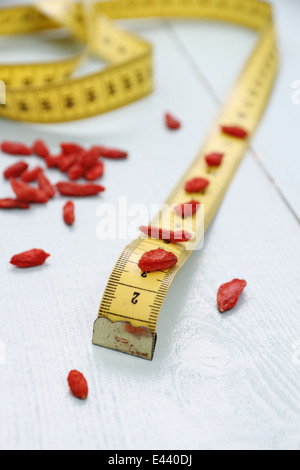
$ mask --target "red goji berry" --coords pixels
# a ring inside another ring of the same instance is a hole
[[[16,199],[6,198],[8,199],[0,199],[0,209],[29,209],[30,207],[30,205],[28,203],[20,201]]]
[[[41,140],[36,140],[33,145],[32,150],[33,153],[37,156],[44,159],[49,156],[50,156],[50,152],[46,144]]]
[[[2,152],[12,155],[19,155],[28,156],[32,155],[32,151],[27,145],[20,143],[17,142],[3,141],[1,145],[1,148]]]
[[[84,169],[80,164],[76,163],[74,165],[70,167],[67,173],[68,174],[68,178],[73,181],[79,180],[84,174]]]
[[[238,301],[241,293],[248,283],[244,280],[237,279],[233,279],[233,280],[220,286],[217,296],[217,301],[220,312],[222,313],[234,307]]]
[[[171,230],[158,228],[150,226],[141,226],[139,229],[141,232],[149,236],[153,239],[162,239],[160,240],[168,241],[172,243],[187,242],[191,240],[192,236],[189,232],[185,231],[175,231],[175,232]]]
[[[242,127],[236,126],[232,126],[222,125],[221,128],[222,132],[233,137],[235,137],[241,139],[245,139],[247,138],[249,134],[247,130],[243,129]]]
[[[159,270],[164,270],[169,269],[173,267],[177,264],[178,260],[177,256],[171,252],[167,251],[163,249],[152,250],[144,253],[139,261],[138,265],[142,272],[153,272]]]
[[[50,198],[50,199],[54,197],[56,192],[55,188],[48,179],[43,171],[41,171],[38,176],[38,185],[39,189],[45,192],[48,198]]]
[[[49,199],[45,192],[37,188],[32,187],[26,183],[15,179],[11,177],[10,182],[13,190],[16,195],[18,200],[23,202],[36,203],[47,203]]]
[[[223,153],[214,152],[214,153],[207,154],[205,158],[207,165],[212,166],[220,166],[222,162],[224,155]]]
[[[85,179],[89,181],[95,181],[101,177],[103,176],[104,170],[104,166],[102,162],[100,161],[98,161],[95,165],[87,170],[86,171],[84,174]]]
[[[75,221],[75,207],[73,202],[72,201],[68,201],[64,206],[63,210],[63,214],[64,220],[67,225],[73,225],[73,224]]]
[[[181,126],[181,125],[180,121],[173,116],[169,113],[166,113],[165,115],[165,119],[167,127],[172,130],[176,130],[180,128]]]
[[[210,183],[210,181],[204,178],[196,177],[187,182],[185,186],[185,191],[189,193],[197,193],[203,191]]]
[[[59,158],[58,163],[58,168],[59,168],[61,172],[67,172],[69,168],[73,166],[77,161],[77,154],[72,154],[68,155],[63,155]]]
[[[77,154],[83,151],[84,149],[82,146],[75,143],[61,143],[60,146],[64,155],[68,155]]]
[[[7,179],[20,177],[28,168],[29,165],[26,162],[20,161],[15,164],[11,166],[4,171],[4,177]]]
[[[51,255],[40,249],[33,249],[16,255],[12,257],[10,263],[15,266],[19,268],[29,268],[39,266],[45,263],[46,259]]]
[[[96,165],[98,161],[98,157],[99,158],[96,152],[91,149],[92,150],[84,151],[79,155],[79,162],[82,167],[86,169],[88,169]]]
[[[189,202],[181,204],[174,206],[174,210],[177,215],[183,218],[189,217],[194,215],[198,210],[201,204],[200,202],[193,200],[189,201]]]
[[[82,184],[67,182],[60,182],[58,183],[57,184],[57,188],[60,194],[63,195],[73,197],[78,197],[93,196],[98,194],[101,192],[105,191],[105,188],[102,186],[90,183],[88,184]]]
[[[25,171],[21,176],[21,180],[24,182],[29,183],[36,181],[38,179],[39,173],[43,171],[41,167],[40,167],[33,168],[35,169]]]
[[[62,155],[60,154],[61,155],[53,156],[50,155],[45,158],[45,161],[48,168],[58,168],[58,165]]]
[[[106,148],[107,147],[95,146],[91,149],[97,154],[97,150],[98,152],[98,154],[101,153],[97,156],[101,156],[105,158],[112,159],[124,159],[128,157],[128,152],[122,150]]]
[[[74,397],[84,400],[88,397],[88,393],[89,391],[87,382],[83,374],[76,370],[72,370],[69,374],[68,379],[68,383],[71,391]]]

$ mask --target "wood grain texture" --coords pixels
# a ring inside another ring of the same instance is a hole
[[[97,142],[130,150],[130,158],[123,162],[107,162],[103,183],[108,190],[99,198],[76,202],[77,223],[71,229],[63,224],[61,212],[65,199],[58,197],[46,207],[35,207],[27,213],[0,212],[0,316],[1,320],[0,339],[0,449],[7,449],[274,449],[299,449],[300,375],[299,276],[299,225],[261,165],[248,153],[205,239],[204,249],[193,255],[176,278],[168,295],[158,325],[158,341],[153,362],[145,361],[92,345],[92,328],[109,274],[128,239],[99,240],[96,233],[101,206],[112,203],[119,212],[119,196],[127,196],[129,203],[153,204],[162,202],[194,157],[217,110],[217,102],[206,86],[211,75],[200,77],[164,20],[125,23],[154,44],[155,58],[156,92],[149,98],[108,115],[76,123],[48,126],[25,125],[1,120],[1,138],[16,139],[30,143],[34,138],[43,137],[55,152],[61,140],[75,140],[87,145]],[[216,293],[219,285],[235,277],[246,278],[248,285],[234,311],[221,316],[216,309]],[[53,255],[43,267],[24,272],[9,266],[9,259],[14,253],[34,247],[44,248]],[[83,404],[71,396],[67,384],[68,371],[74,368],[83,371],[89,383],[90,394]],[[168,109],[181,117],[184,125],[179,133],[169,133],[163,125],[163,113]],[[232,66],[238,71],[244,60],[239,54],[220,65],[226,87],[227,70]],[[247,49],[252,39],[246,34],[238,32],[240,50]],[[218,25],[205,25],[210,37],[223,37]],[[0,154],[0,171],[7,167],[13,158]],[[0,196],[11,195],[8,183],[1,181]],[[204,51],[206,64],[212,59],[208,44]],[[54,183],[61,176],[54,171],[50,175]],[[270,136],[262,131],[262,136],[268,143]],[[270,115],[266,115],[263,126],[270,122]],[[31,157],[32,165],[40,161]]]

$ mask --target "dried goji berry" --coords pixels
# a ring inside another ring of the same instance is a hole
[[[13,265],[19,268],[29,268],[39,266],[45,263],[46,259],[51,255],[40,249],[33,249],[13,256],[10,262]]]
[[[177,215],[183,218],[189,217],[194,215],[200,207],[201,203],[197,201],[193,200],[189,201],[189,202],[181,204],[174,206],[174,210]]]
[[[32,187],[26,183],[15,179],[11,177],[10,182],[13,190],[16,195],[18,200],[23,202],[36,203],[47,203],[49,199],[45,192],[37,188]]]
[[[32,151],[27,145],[20,143],[17,142],[3,141],[1,145],[1,148],[2,152],[12,155],[19,155],[28,156],[32,155]]]
[[[172,243],[187,242],[191,240],[192,236],[189,232],[185,231],[175,231],[149,226],[141,226],[139,229],[141,232],[149,236],[153,239],[162,239],[160,240],[168,241]]]
[[[41,140],[36,140],[33,145],[32,150],[33,153],[41,158],[45,159],[46,157],[50,156],[50,152],[46,144]]]
[[[68,178],[73,181],[79,180],[84,174],[85,170],[84,169],[79,163],[75,163],[75,164],[71,166],[68,170],[67,175],[68,173]]]
[[[60,154],[61,155],[53,156],[50,155],[45,158],[45,161],[48,168],[58,168],[58,164],[62,155]]]
[[[72,201],[68,201],[64,206],[63,211],[64,220],[67,225],[73,225],[73,224],[75,221],[75,207],[73,202]]]
[[[28,203],[20,201],[16,199],[6,198],[8,199],[0,199],[0,209],[29,209],[30,207],[30,205]]]
[[[222,132],[233,137],[235,137],[241,139],[245,139],[247,138],[249,134],[247,130],[243,129],[242,127],[236,126],[232,126],[222,125],[221,128]]]
[[[196,177],[187,182],[185,186],[185,191],[189,193],[197,193],[203,191],[210,183],[210,181],[204,178]]]
[[[39,189],[45,192],[48,197],[49,198],[53,198],[56,192],[55,188],[48,179],[43,171],[41,171],[38,176],[38,185]]]
[[[212,166],[220,166],[222,162],[224,155],[223,153],[214,152],[214,153],[207,154],[205,158],[207,165]]]
[[[241,293],[248,283],[244,280],[237,279],[233,279],[233,280],[220,286],[217,296],[217,301],[220,312],[222,313],[234,307],[238,301]]]
[[[173,116],[169,113],[166,113],[165,115],[165,119],[167,127],[172,130],[176,130],[180,128],[181,126],[181,125],[180,121]]]
[[[39,173],[43,171],[41,167],[35,167],[34,169],[25,171],[26,172],[22,173],[21,178],[22,181],[28,183],[36,181],[38,178]]]
[[[88,184],[82,184],[67,182],[60,182],[58,183],[57,184],[57,188],[60,194],[63,195],[73,197],[78,197],[93,196],[98,194],[101,192],[105,191],[105,188],[102,186],[90,183]]]
[[[153,272],[159,270],[164,270],[169,269],[173,267],[177,264],[178,260],[177,256],[171,252],[167,251],[163,249],[152,250],[144,253],[139,261],[138,265],[142,272]]]
[[[27,170],[29,165],[26,162],[20,161],[15,164],[11,166],[4,171],[4,176],[6,179],[15,178],[19,177],[20,176]]]
[[[104,166],[102,162],[100,161],[98,161],[94,166],[86,170],[84,174],[85,179],[89,181],[95,181],[101,177],[102,175],[103,177],[104,170]]]
[[[106,148],[107,147],[95,146],[92,148],[94,152],[96,152],[96,148],[100,154],[99,156],[110,159],[124,159],[128,157],[128,152],[122,150]]]
[[[71,154],[69,155],[63,155],[59,158],[58,163],[58,168],[61,170],[59,171],[65,172],[77,162],[77,155],[75,154]]]
[[[88,169],[96,165],[98,161],[98,157],[99,158],[96,152],[95,152],[91,149],[92,150],[84,151],[79,155],[79,163],[86,169]]]
[[[60,146],[62,150],[63,154],[68,155],[77,154],[83,151],[84,149],[82,146],[75,143],[61,143]]]
[[[74,397],[84,400],[88,397],[88,385],[86,380],[83,374],[76,370],[72,370],[69,374],[68,379],[68,383],[71,391]]]

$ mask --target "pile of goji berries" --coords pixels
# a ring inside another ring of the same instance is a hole
[[[103,159],[111,159],[115,160],[127,158],[128,153],[122,150],[112,149],[102,146],[96,145],[86,149],[80,144],[64,142],[60,144],[60,151],[58,155],[52,155],[46,143],[41,140],[37,140],[30,146],[17,142],[3,141],[1,145],[2,152],[13,156],[27,157],[36,156],[40,158],[44,165],[30,168],[26,161],[20,160],[8,167],[4,172],[4,178],[10,182],[15,198],[6,198],[0,199],[0,209],[29,209],[31,204],[45,204],[58,193],[64,196],[73,197],[85,197],[94,196],[106,190],[102,185],[95,183],[104,175],[104,164]],[[67,225],[72,225],[75,220],[74,202],[70,201],[63,209],[63,217]],[[55,168],[66,175],[68,181],[61,181],[53,186],[45,173]],[[84,179],[85,183],[79,183],[79,179]]]

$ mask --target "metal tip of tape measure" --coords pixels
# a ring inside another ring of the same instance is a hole
[[[93,340],[93,344],[128,354],[136,356],[143,359],[152,360],[156,342],[156,336],[148,328],[140,327],[135,328],[128,322],[119,321],[114,323],[105,317],[100,317],[94,322]]]

